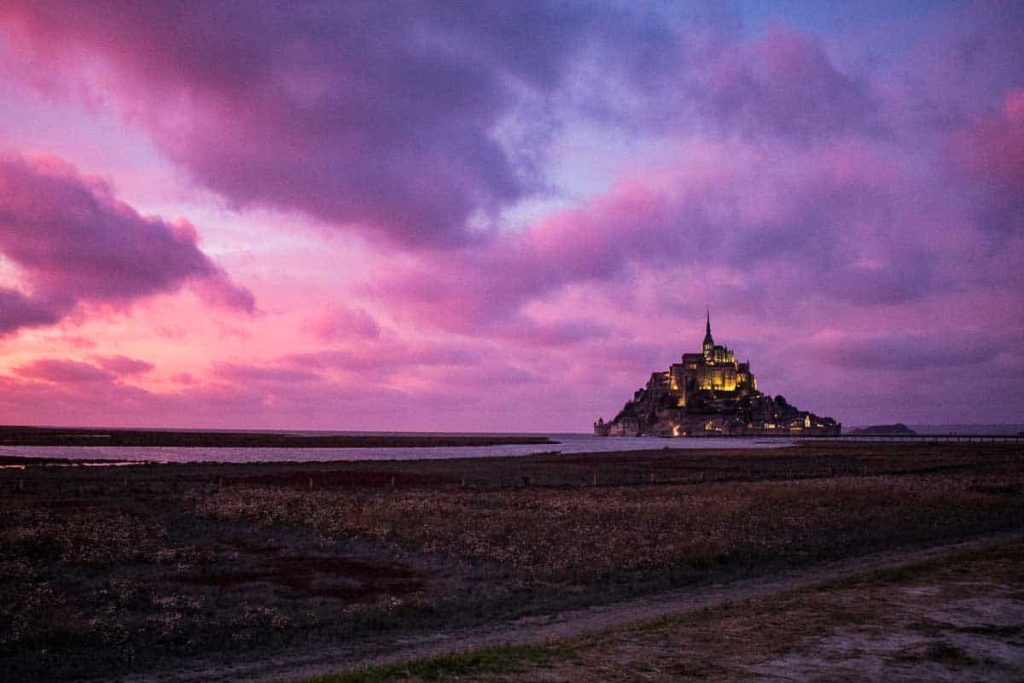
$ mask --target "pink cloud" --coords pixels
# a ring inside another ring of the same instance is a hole
[[[827,300],[864,304],[921,299],[933,290],[932,273],[941,254],[931,254],[917,238],[915,225],[897,225],[901,193],[916,182],[892,160],[889,148],[856,138],[812,147],[801,153],[737,143],[683,146],[676,169],[656,174],[637,174],[583,206],[540,219],[523,232],[493,243],[431,256],[415,266],[393,269],[387,264],[365,289],[379,300],[413,318],[449,330],[485,329],[497,335],[515,326],[536,324],[522,317],[525,307],[574,286],[629,281],[640,271],[698,263],[707,270],[720,267],[736,268],[749,280],[743,294],[749,295],[751,284],[797,291],[813,282],[815,292]]]
[[[350,377],[380,383],[425,367],[444,367],[473,366],[485,359],[485,353],[482,345],[455,342],[450,340],[444,343],[432,343],[421,341],[408,341],[388,338],[353,344],[345,348],[291,354],[281,357],[280,362],[290,367],[317,372],[342,371]]]
[[[5,305],[0,311],[0,332],[11,332],[21,327],[50,324],[66,316],[78,303],[100,303],[121,306],[145,296],[178,290],[186,283],[198,288],[211,303],[250,313],[255,306],[250,292],[232,283],[226,274],[198,247],[196,229],[185,221],[170,223],[155,217],[145,217],[115,198],[110,187],[99,180],[82,176],[70,165],[55,158],[30,158],[8,155],[0,157],[0,253],[18,268],[25,291],[0,290]]]
[[[1024,234],[1024,215],[1021,210],[1024,200],[1024,90],[1017,89],[1006,93],[1000,113],[971,123],[952,133],[952,155],[955,169],[977,188],[978,194],[974,198],[975,207],[981,211],[981,221],[987,226],[1005,233]]]
[[[109,382],[114,378],[114,374],[90,364],[75,361],[55,359],[40,359],[14,369],[18,375],[29,379],[46,381],[61,385],[72,385],[82,383]]]
[[[321,342],[343,341],[354,338],[359,339],[375,339],[381,337],[381,328],[375,319],[364,310],[341,305],[337,305],[328,310],[308,318],[304,324],[304,329]]]
[[[291,385],[319,381],[320,377],[318,373],[297,369],[272,365],[268,366],[229,364],[222,364],[215,367],[213,373],[217,379],[224,380],[236,385],[250,386],[254,383],[262,384]]]
[[[149,372],[154,369],[154,365],[151,363],[121,355],[114,356],[99,356],[94,359],[97,365],[104,370],[119,376],[130,376],[144,374]]]

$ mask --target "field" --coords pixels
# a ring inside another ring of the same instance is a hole
[[[659,451],[590,455],[541,455],[524,458],[437,461],[92,467],[38,466],[0,470],[0,621],[11,625],[0,634],[0,661],[7,680],[121,676],[169,671],[198,678],[231,662],[296,660],[311,652],[331,650],[336,667],[382,656],[401,642],[439,631],[470,629],[482,632],[508,620],[813,567],[875,551],[917,547],[1024,529],[1024,449],[1016,445],[946,444],[830,444],[761,451]]]

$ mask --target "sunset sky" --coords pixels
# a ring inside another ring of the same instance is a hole
[[[596,417],[611,418],[650,374],[700,346],[707,305],[716,339],[750,361],[761,389],[845,424],[1024,422],[1024,2],[486,2],[80,2],[0,1],[0,424],[461,431],[588,431]]]

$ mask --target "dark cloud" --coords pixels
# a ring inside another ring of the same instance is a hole
[[[170,223],[158,218],[141,216],[132,207],[115,199],[110,188],[101,182],[81,176],[70,165],[53,158],[27,158],[9,155],[0,157],[0,254],[17,267],[28,294],[0,289],[0,332],[11,332],[21,327],[51,324],[67,314],[79,301],[122,305],[149,295],[175,291],[187,283],[193,285],[211,302],[240,310],[252,312],[254,305],[251,293],[231,283],[225,273],[198,248],[196,229],[184,221]]]
[[[371,234],[417,244],[459,243],[473,237],[476,223],[523,195],[533,181],[524,177],[493,132],[521,97],[542,97],[559,85],[570,57],[615,23],[621,13],[577,3],[465,1],[435,3],[415,1],[275,4],[242,2],[165,3],[57,2],[9,2],[0,11],[0,21],[20,47],[34,51],[39,69],[51,72],[64,66],[70,74],[84,61],[100,59],[114,79],[107,87],[132,120],[149,128],[159,146],[202,183],[238,203],[297,209],[333,224],[356,226]]]
[[[43,302],[34,300],[15,290],[0,288],[0,336],[13,332],[19,328],[40,326],[54,324],[61,316],[62,311]]]
[[[878,128],[877,105],[866,81],[838,69],[816,38],[789,31],[774,31],[752,41],[735,41],[714,20],[698,19],[650,6],[604,5],[596,3],[490,2],[303,3],[284,8],[272,3],[123,4],[78,2],[8,2],[0,17],[14,43],[39,57],[36,68],[51,75],[61,67],[69,75],[98,59],[111,75],[99,94],[118,103],[133,123],[147,127],[161,149],[202,183],[236,203],[299,210],[326,222],[410,245],[459,245],[478,241],[501,210],[542,186],[544,180],[534,164],[545,139],[522,132],[552,126],[537,119],[594,119],[613,123],[672,121],[670,129],[710,128],[724,133],[814,140]],[[497,130],[516,130],[514,145],[501,144]]]

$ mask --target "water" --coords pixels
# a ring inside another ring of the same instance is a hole
[[[402,460],[520,456],[542,453],[582,453],[663,449],[704,449],[773,448],[793,445],[790,439],[724,438],[708,438],[692,437],[673,439],[650,437],[631,438],[623,437],[600,437],[583,434],[549,434],[549,438],[559,443],[470,447],[370,448],[220,448],[160,447],[0,446],[0,456],[6,456],[123,461],[128,460],[169,463],[196,462],[225,462],[232,463],[306,461]]]

